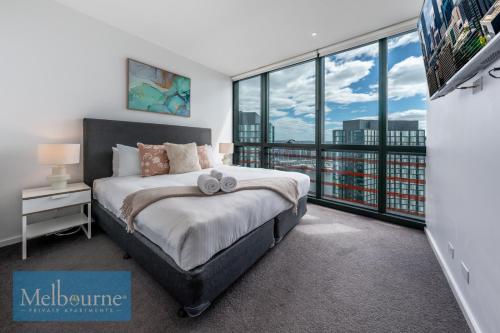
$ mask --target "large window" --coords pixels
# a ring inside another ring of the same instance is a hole
[[[323,139],[325,143],[340,144],[375,145],[379,144],[378,127],[378,92],[379,70],[379,46],[377,42],[366,46],[325,57],[324,64],[325,87],[324,98],[325,102],[324,109],[324,132]]]
[[[293,171],[306,174],[311,178],[311,185],[309,194],[315,194],[316,186],[315,181],[316,183],[316,151],[312,149],[300,149],[278,148],[270,148],[268,151],[268,167],[274,169],[286,171]]]
[[[419,38],[417,33],[413,32],[388,39],[388,85],[387,89],[388,95],[388,111],[387,144],[393,146],[425,146],[425,138],[428,91],[423,61],[420,49]]]
[[[392,153],[387,155],[387,210],[394,213],[399,214],[424,217],[425,189],[425,156],[408,154]]]
[[[347,203],[373,208],[377,208],[378,200],[377,196],[378,190],[378,153],[372,152],[324,151],[322,156],[323,162],[322,174],[323,198],[336,200]]]
[[[260,147],[250,146],[251,147],[241,146],[236,148],[236,155],[238,159],[238,164],[242,166],[248,167],[252,167],[257,168],[261,166],[260,159],[260,151],[261,151]]]
[[[241,165],[299,172],[309,175],[311,181],[310,200],[316,203],[365,214],[383,219],[415,225],[421,225],[425,216],[425,142],[427,99],[426,79],[417,34],[409,32],[355,48],[263,74],[253,78],[235,82],[235,129],[236,147],[235,162]]]
[[[238,103],[238,112],[239,110],[238,124],[239,142],[261,142],[261,77],[255,77],[250,79],[242,80],[238,85],[238,96],[239,94]]]
[[[316,110],[315,103],[315,61],[308,62],[269,73],[269,117],[268,142],[275,143],[305,143],[314,144],[315,138],[315,114]]]

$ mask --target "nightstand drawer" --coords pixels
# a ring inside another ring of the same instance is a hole
[[[91,201],[91,190],[87,191],[83,191],[68,193],[59,194],[30,199],[23,200],[23,204],[22,211],[23,215],[54,209],[64,207],[86,203]]]

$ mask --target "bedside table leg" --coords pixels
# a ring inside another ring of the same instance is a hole
[[[24,216],[22,218],[22,259],[25,260],[27,256],[27,218],[28,217]]]
[[[92,220],[91,209],[91,203],[88,203],[87,206],[87,211],[88,217],[87,215],[88,222],[88,226],[87,228],[88,232],[87,236],[89,240],[91,237],[91,224]]]

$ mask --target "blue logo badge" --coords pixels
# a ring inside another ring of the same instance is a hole
[[[13,320],[18,321],[127,321],[131,319],[131,273],[127,271],[16,271],[13,275]]]

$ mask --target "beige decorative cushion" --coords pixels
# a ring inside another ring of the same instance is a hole
[[[202,169],[210,168],[212,167],[210,159],[208,154],[206,145],[202,145],[204,146],[198,146],[197,149],[199,161],[199,163]]]
[[[177,174],[201,170],[198,155],[196,143],[183,144],[179,144],[165,143],[164,145],[166,149],[169,160],[170,171],[168,172],[171,174]]]
[[[141,166],[141,175],[145,177],[169,173],[169,161],[167,153],[164,145],[153,145],[138,143],[139,155]]]

